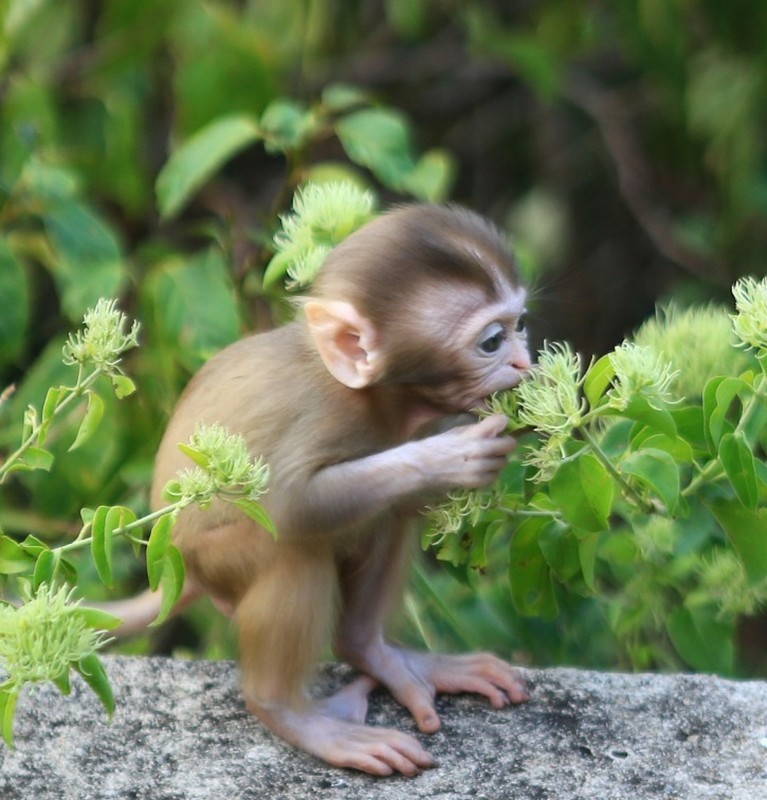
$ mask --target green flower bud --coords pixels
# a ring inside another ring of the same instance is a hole
[[[641,326],[633,338],[637,345],[649,348],[668,362],[677,371],[673,383],[673,391],[679,396],[692,398],[701,396],[708,381],[717,375],[736,375],[746,368],[746,357],[733,349],[736,342],[729,315],[725,309],[712,305],[682,309],[671,303]]]
[[[635,396],[641,394],[655,407],[661,407],[676,401],[670,390],[677,373],[661,356],[648,347],[641,346],[631,342],[624,342],[615,349],[609,358],[615,373],[613,387],[608,393],[611,407],[624,411]]]
[[[179,475],[179,481],[182,485],[181,493],[200,498],[206,491],[210,494],[232,487],[240,492],[245,491],[249,499],[256,501],[266,490],[270,475],[269,467],[261,457],[253,459],[242,436],[228,433],[227,429],[217,424],[208,425],[200,424],[196,428],[187,445],[182,445],[182,450],[198,464],[200,471],[189,470]]]
[[[539,354],[538,365],[516,389],[515,393],[519,404],[518,415],[521,422],[546,435],[566,435],[579,425],[586,407],[580,391],[582,382],[580,357],[572,351],[568,344],[554,343],[546,346]]]
[[[117,301],[102,298],[97,302],[96,306],[86,312],[83,319],[84,330],[71,334],[62,349],[64,363],[69,365],[90,363],[109,373],[115,372],[122,353],[138,344],[139,323],[134,321],[129,332],[125,332],[127,317],[116,308]]]
[[[741,346],[759,351],[762,355],[767,349],[767,278],[757,282],[753,277],[745,277],[736,282],[732,289],[736,304],[737,313],[731,317],[733,328]]]
[[[278,252],[291,263],[288,269],[289,288],[304,287],[311,284],[323,262],[334,247],[373,217],[375,204],[372,193],[360,189],[350,182],[308,183],[296,193],[292,213],[281,217],[282,230],[275,235],[274,240]]]
[[[66,587],[54,588],[43,583],[29,601],[17,608],[9,605],[0,605],[0,669],[7,674],[9,685],[19,687],[28,683],[59,681],[67,675],[71,665],[92,654],[108,640],[105,634],[88,626],[78,603],[72,601],[72,592]]]

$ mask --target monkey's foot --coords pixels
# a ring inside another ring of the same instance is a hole
[[[299,748],[335,766],[356,769],[376,776],[386,776],[398,772],[410,777],[416,776],[426,769],[436,766],[436,761],[415,738],[392,729],[377,729],[364,724],[368,703],[368,696],[378,683],[365,675],[350,684],[336,694],[305,709],[297,710],[281,705],[261,705],[246,698],[248,707],[272,732]]]
[[[397,700],[412,713],[418,727],[423,733],[432,733],[438,730],[441,724],[434,705],[436,693],[474,693],[486,696],[495,708],[500,709],[511,703],[515,704],[527,701],[529,697],[524,681],[510,664],[490,654],[447,655],[415,652],[382,644],[372,652],[366,653],[360,664],[356,658],[353,663],[386,686]]]

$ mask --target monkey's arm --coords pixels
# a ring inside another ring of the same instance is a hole
[[[270,510],[281,536],[294,539],[316,535],[339,534],[364,524],[399,503],[410,501],[430,493],[443,492],[453,488],[476,488],[495,482],[516,442],[512,437],[501,435],[507,423],[506,417],[495,415],[475,424],[459,427],[424,439],[408,442],[385,451],[323,468],[310,477],[301,491],[287,491],[279,493],[286,499],[276,499]]]

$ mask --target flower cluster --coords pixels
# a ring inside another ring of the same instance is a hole
[[[632,338],[637,345],[649,348],[671,364],[677,371],[673,387],[678,396],[693,398],[701,396],[708,381],[717,375],[738,375],[745,367],[745,356],[732,349],[736,342],[729,315],[725,309],[714,305],[684,308],[671,304],[657,312],[656,316],[643,324]]]
[[[333,182],[329,183],[308,183],[297,192],[294,200],[292,213],[281,217],[282,230],[275,235],[274,240],[280,258],[286,260],[290,265],[287,271],[290,281],[289,288],[304,287],[310,285],[332,248],[372,218],[374,213],[374,196],[368,191],[362,190],[349,182]]]
[[[757,282],[752,276],[740,279],[733,287],[732,291],[735,299],[737,313],[731,317],[733,328],[741,346],[759,351],[760,355],[767,350],[767,278]]]
[[[509,421],[509,426],[507,430],[513,430],[524,426],[519,417],[519,404],[517,392],[513,390],[504,390],[490,395],[485,402],[483,407],[475,409],[475,413],[481,418],[499,414],[506,416]]]
[[[642,395],[653,407],[662,407],[675,401],[671,389],[677,373],[663,357],[648,347],[638,345],[632,342],[624,342],[610,354],[609,359],[615,374],[613,386],[608,393],[611,407],[624,411],[635,396]]]
[[[29,601],[17,608],[9,605],[0,605],[0,668],[8,675],[8,685],[20,687],[28,683],[38,683],[63,680],[72,665],[92,654],[107,641],[105,634],[88,626],[77,602],[72,602],[72,591],[65,587],[56,588],[43,584]]]
[[[581,423],[586,407],[585,401],[581,395],[581,359],[567,344],[555,343],[549,344],[539,353],[538,365],[516,389],[517,400],[519,405],[518,415],[521,422],[539,432],[552,436],[566,436]]]
[[[749,580],[742,562],[733,551],[719,548],[698,569],[701,594],[708,599],[714,598],[723,616],[745,615],[752,616],[762,609],[767,601],[767,581],[763,580],[754,586]]]
[[[130,331],[126,332],[127,317],[117,309],[117,301],[113,299],[109,300],[102,298],[84,314],[83,330],[70,334],[62,349],[64,363],[68,365],[90,363],[108,373],[114,373],[117,369],[122,353],[138,345],[139,322],[133,321]]]
[[[587,404],[581,393],[583,379],[580,357],[565,343],[547,344],[539,353],[537,366],[523,382],[511,393],[511,398],[501,394],[496,400],[491,399],[495,411],[512,414],[512,427],[528,426],[545,436],[540,443],[526,452],[525,463],[537,470],[532,479],[540,483],[551,478],[565,455],[565,445],[574,430],[582,423]]]
[[[497,499],[492,491],[484,490],[458,490],[450,493],[447,498],[441,505],[428,508],[428,514],[430,521],[430,526],[437,534],[432,540],[432,544],[440,544],[446,537],[459,534],[466,526],[476,526],[483,512],[490,508]]]
[[[269,466],[259,457],[253,461],[243,437],[228,432],[225,428],[217,424],[201,425],[197,426],[187,445],[180,445],[182,449],[198,466],[180,472],[171,490],[173,498],[205,505],[215,495],[232,491],[255,502],[265,493],[270,475]]]

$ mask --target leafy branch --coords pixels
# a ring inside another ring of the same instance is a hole
[[[767,282],[746,278],[733,286],[736,314],[717,309],[662,312],[634,337],[583,369],[581,359],[565,344],[545,345],[533,374],[513,391],[493,397],[484,413],[505,413],[525,444],[495,488],[457,494],[430,513],[430,528],[423,541],[454,566],[485,569],[488,555],[506,537],[512,598],[520,614],[554,618],[568,593],[610,603],[610,618],[616,634],[624,640],[636,668],[679,661],[697,669],[733,672],[735,621],[739,613],[750,613],[767,601],[767,477],[765,426],[767,422]],[[726,594],[712,576],[722,571],[725,562],[731,579]],[[741,368],[737,374],[721,374],[722,364]],[[724,336],[713,336],[723,318],[728,319]],[[698,375],[697,386],[690,383],[690,374]]]
[[[53,547],[30,535],[20,542],[0,531],[0,576],[14,580],[22,604],[0,601],[0,669],[8,675],[0,687],[0,732],[10,746],[13,741],[13,718],[20,692],[26,684],[51,681],[65,694],[70,692],[69,673],[72,668],[81,675],[95,692],[110,715],[115,707],[112,691],[97,652],[108,640],[103,631],[118,627],[120,620],[105,612],[81,606],[70,586],[77,584],[77,569],[68,556],[75,551],[87,549],[103,583],[112,587],[114,542],[123,537],[137,549],[146,548],[146,567],[150,589],[162,591],[162,606],[155,625],[167,617],[181,595],[185,576],[182,555],[172,543],[172,527],[181,511],[193,503],[205,508],[215,497],[234,504],[274,534],[274,527],[259,502],[269,480],[269,467],[260,459],[252,460],[242,437],[231,435],[218,425],[200,426],[181,448],[195,466],[183,471],[165,487],[167,505],[139,518],[133,510],[124,506],[101,506],[81,509],[82,528],[72,541]],[[120,367],[123,352],[137,345],[137,322],[126,333],[126,320],[113,301],[102,300],[84,316],[84,330],[70,336],[63,349],[64,363],[79,367],[74,386],[49,389],[40,414],[30,405],[25,414],[21,445],[2,463],[0,482],[18,470],[51,469],[54,456],[43,447],[55,423],[76,407],[77,401],[87,397],[87,407],[70,450],[82,445],[94,431],[103,416],[104,402],[92,387],[103,374],[110,378],[117,397],[126,397],[136,388]],[[151,529],[146,540],[139,534],[150,525]]]

